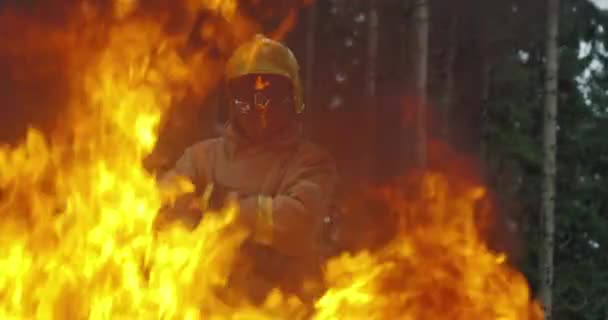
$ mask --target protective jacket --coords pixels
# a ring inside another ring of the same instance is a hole
[[[294,128],[283,135],[262,145],[250,143],[228,123],[221,137],[198,143],[187,149],[172,171],[164,179],[169,179],[173,176],[182,176],[188,178],[200,189],[211,183],[236,193],[242,198],[240,215],[247,217],[249,221],[259,220],[264,211],[270,210],[270,225],[260,227],[266,230],[259,230],[253,225],[253,237],[246,242],[241,251],[246,260],[241,270],[235,270],[234,279],[235,285],[243,287],[252,286],[256,288],[243,288],[259,298],[273,287],[279,287],[298,294],[303,290],[299,287],[307,278],[318,276],[320,257],[323,244],[319,242],[324,217],[328,215],[337,179],[335,164],[329,154],[315,145],[302,139],[299,129]],[[268,206],[263,208],[259,195],[269,200]],[[255,237],[260,233],[265,233],[264,237]]]
[[[188,148],[165,178],[169,179],[173,176],[183,176],[191,180],[201,191],[211,184],[239,195],[240,215],[252,230],[252,237],[242,246],[242,256],[246,258],[240,269],[233,271],[232,285],[248,291],[249,295],[260,299],[273,287],[281,287],[293,293],[301,293],[300,285],[309,277],[318,276],[320,259],[323,245],[320,241],[323,219],[328,216],[337,181],[337,175],[334,161],[327,152],[302,138],[299,128],[295,125],[262,143],[253,143],[240,133],[229,121],[220,137],[198,143]],[[258,36],[238,48],[226,65],[225,75],[227,80],[251,74],[273,74],[287,77],[293,84],[294,112],[301,113],[304,109],[298,64],[292,52],[280,43],[262,36]]]

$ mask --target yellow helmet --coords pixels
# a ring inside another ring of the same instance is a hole
[[[268,38],[262,35],[256,35],[254,39],[243,44],[235,51],[227,63],[225,72],[226,80],[229,80],[250,74],[271,74],[284,76],[290,79],[293,85],[294,92],[295,112],[302,113],[305,107],[303,101],[302,85],[299,74],[299,65],[292,51],[280,42]]]

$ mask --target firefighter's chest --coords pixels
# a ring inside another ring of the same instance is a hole
[[[220,156],[215,163],[214,169],[212,168],[213,182],[222,186],[230,191],[238,192],[243,195],[265,194],[275,196],[285,176],[286,165],[283,159],[284,155],[268,152],[260,152],[253,154],[242,154],[229,159],[224,156]]]

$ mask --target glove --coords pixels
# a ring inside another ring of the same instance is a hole
[[[162,209],[161,210],[158,215],[155,224],[157,228],[161,228],[170,223],[176,221],[180,221],[187,225],[187,226],[194,227],[200,222],[203,213],[199,205],[198,197],[194,193],[190,193],[179,196],[173,204]]]
[[[231,199],[238,199],[237,193],[230,190],[218,184],[211,184],[207,186],[203,195],[203,202],[207,203],[207,210],[218,211],[226,207]]]

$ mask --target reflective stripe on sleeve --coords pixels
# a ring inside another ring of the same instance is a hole
[[[256,226],[254,237],[254,240],[259,243],[267,245],[271,245],[273,241],[273,230],[274,226],[273,209],[272,198],[265,196],[258,196],[257,203]]]

